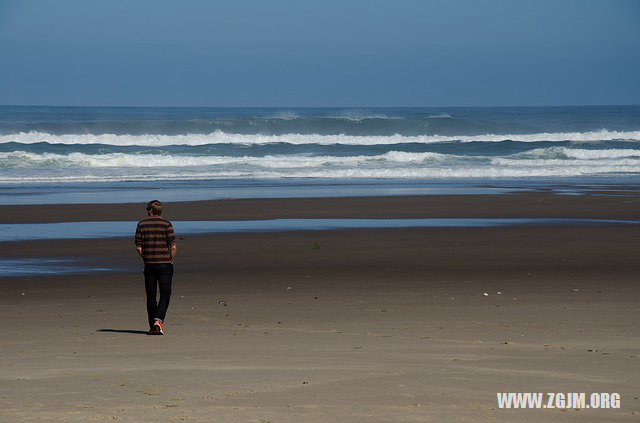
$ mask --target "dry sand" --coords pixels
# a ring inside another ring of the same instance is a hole
[[[369,230],[236,234],[182,237],[164,338],[147,334],[141,267],[130,239],[46,241],[3,243],[2,257],[81,257],[96,265],[120,266],[126,270],[101,274],[2,278],[0,282],[1,353],[0,358],[0,422],[117,420],[131,422],[192,421],[269,422],[582,421],[637,421],[640,417],[640,264],[638,257],[640,226],[593,226]],[[638,197],[558,197],[546,193],[503,196],[418,197],[284,200],[249,200],[167,204],[167,217],[175,220],[292,217],[580,217],[637,219]],[[499,410],[495,392],[587,392],[620,392],[622,408],[603,410]],[[0,207],[1,223],[88,220],[133,220],[141,217],[141,205]]]

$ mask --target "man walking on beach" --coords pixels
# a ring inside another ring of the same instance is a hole
[[[147,298],[147,310],[150,328],[149,335],[164,335],[164,329],[163,324],[170,300],[173,271],[173,263],[177,250],[174,230],[171,223],[161,217],[162,211],[162,205],[160,201],[154,200],[149,202],[146,209],[148,217],[138,223],[135,235],[135,243],[138,254],[143,258],[144,266],[145,287]],[[160,290],[160,298],[156,303],[156,297],[158,285]]]

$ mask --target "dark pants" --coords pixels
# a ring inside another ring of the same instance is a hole
[[[145,286],[147,298],[147,310],[150,328],[153,325],[156,318],[164,321],[170,300],[173,271],[173,264],[167,263],[165,264],[145,264],[144,268]],[[160,290],[160,297],[157,303],[156,299],[158,285]]]

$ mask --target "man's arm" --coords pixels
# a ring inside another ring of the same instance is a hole
[[[138,224],[136,228],[135,237],[135,243],[137,252],[142,258],[142,234],[140,229],[140,225]]]
[[[176,241],[176,237],[174,231],[173,225],[169,222],[167,227],[166,234],[167,243],[170,247],[170,259],[171,263],[173,263],[175,259],[177,251]]]
[[[171,262],[173,263],[175,259],[177,252],[177,246],[175,242],[171,245],[171,254],[170,252],[171,258]]]

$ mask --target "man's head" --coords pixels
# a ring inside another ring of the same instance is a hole
[[[156,200],[152,200],[147,204],[147,208],[146,209],[149,215],[157,216],[161,216],[162,212],[162,204],[160,201]]]

